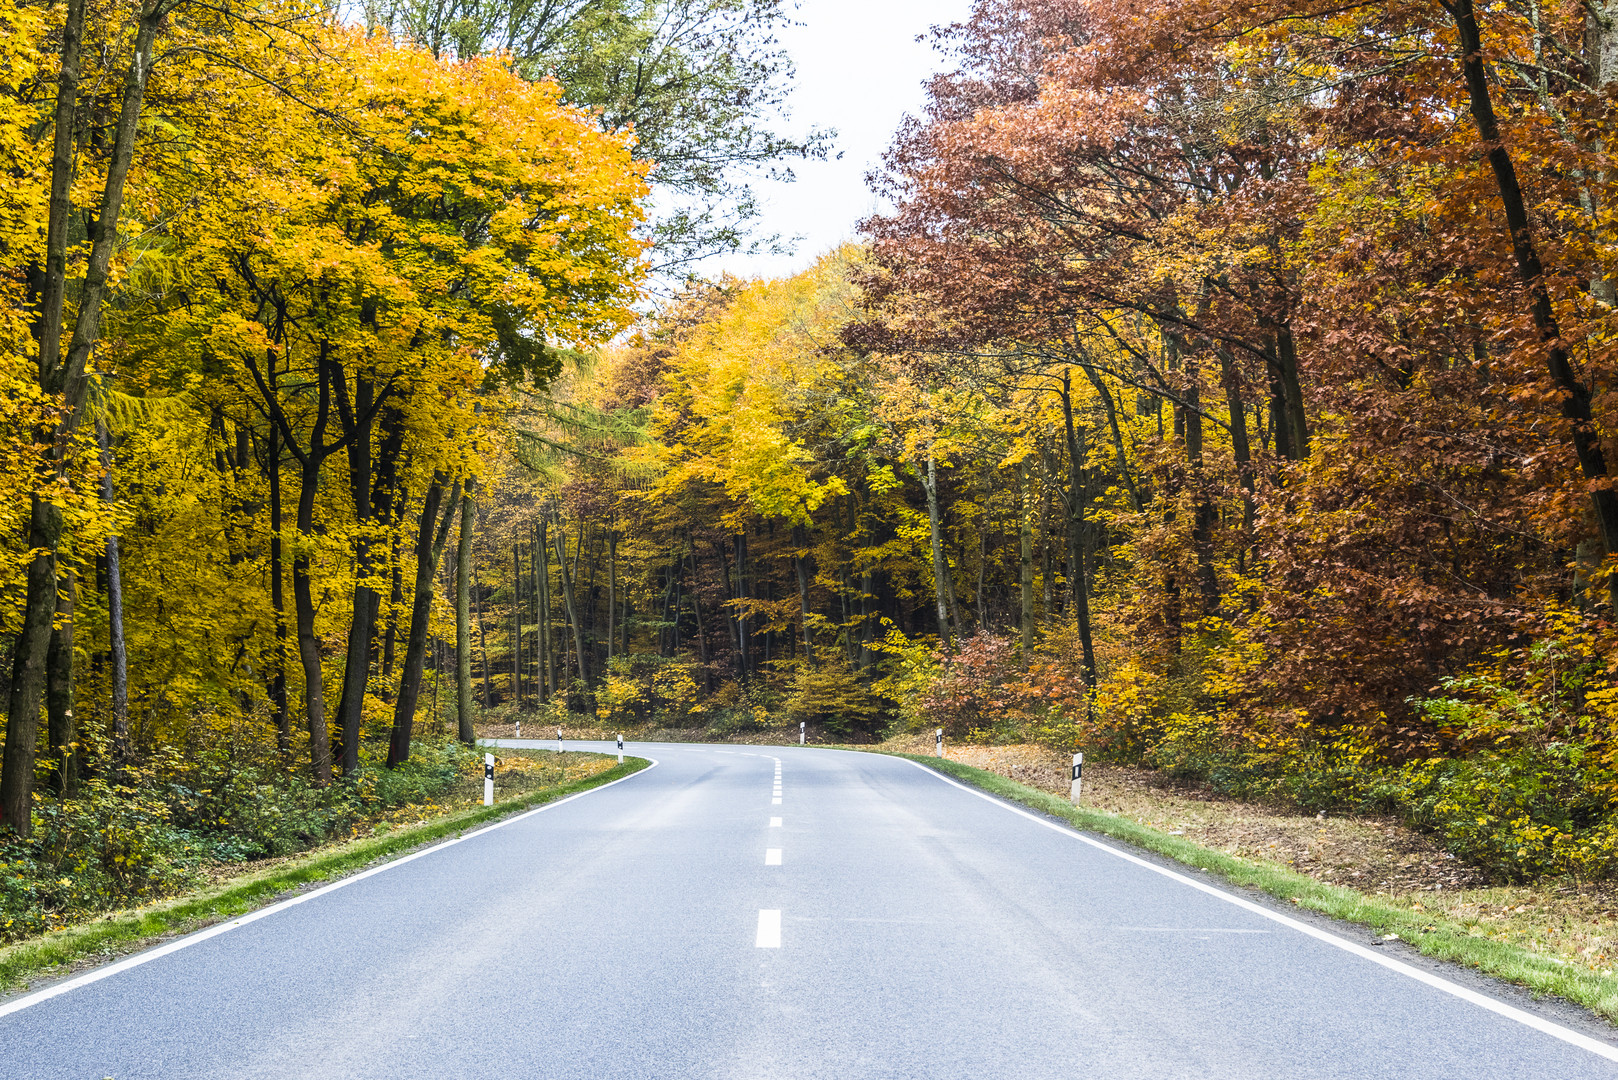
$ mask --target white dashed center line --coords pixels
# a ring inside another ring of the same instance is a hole
[[[778,828],[782,827],[783,819],[780,817],[770,817],[770,827],[774,828]]]
[[[765,863],[766,866],[777,866],[782,865],[782,849],[778,848],[769,848],[766,850]]]
[[[777,909],[760,909],[756,937],[756,948],[781,948],[781,911]]]

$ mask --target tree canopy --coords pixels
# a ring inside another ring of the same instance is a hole
[[[350,819],[332,808],[409,787],[452,748],[524,719],[598,735],[618,730],[873,742],[943,726],[951,739],[1030,741],[1148,767],[1239,795],[1403,815],[1500,879],[1617,871],[1618,517],[1614,326],[1613,14],[1598,5],[1172,0],[986,0],[935,38],[946,63],[872,178],[886,205],[851,242],[783,280],[696,279],[652,302],[646,282],[691,257],[748,243],[747,176],[823,145],[780,133],[790,69],[772,35],[791,11],[779,0],[435,0],[345,12],[300,0],[0,0],[0,484],[0,639],[7,682],[0,855],[31,867],[32,913],[93,907],[57,890],[65,859],[105,867],[102,902],[153,895],[192,841],[263,853],[283,849],[225,809],[272,797],[325,813],[308,844]]]

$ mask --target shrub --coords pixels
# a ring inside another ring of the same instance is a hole
[[[173,894],[201,883],[206,867],[294,853],[342,835],[377,812],[438,798],[478,765],[480,757],[457,742],[412,743],[412,760],[391,771],[368,761],[355,776],[320,788],[282,767],[273,757],[210,752],[187,762],[172,754],[157,756],[114,780],[100,776],[87,781],[75,798],[57,800],[36,795],[34,836],[25,841],[9,834],[0,844],[0,941],[35,934],[83,916]]]
[[[956,653],[938,655],[939,674],[920,696],[919,708],[932,724],[943,727],[947,736],[960,739],[974,732],[993,731],[1016,723],[1021,717],[1021,674],[1016,661],[1016,648],[1010,638],[981,631],[963,641]]]
[[[1461,759],[1432,759],[1408,765],[1400,771],[1397,798],[1412,821],[1441,835],[1449,851],[1504,881],[1522,881],[1562,872],[1586,874],[1599,870],[1613,828],[1604,820],[1610,811],[1604,800],[1596,796],[1592,773],[1595,757],[1588,748],[1568,743],[1552,743],[1545,746],[1484,752]]]
[[[654,654],[638,653],[613,657],[609,662],[606,678],[596,693],[596,716],[602,722],[611,725],[635,726],[652,723],[675,727],[682,726],[702,711],[697,684],[687,661],[682,658],[664,658]]]
[[[871,693],[842,652],[821,656],[818,665],[798,664],[791,680],[790,691],[783,704],[787,718],[794,723],[802,722],[822,727],[842,737],[868,738],[877,733],[884,724],[886,710],[882,702]]]

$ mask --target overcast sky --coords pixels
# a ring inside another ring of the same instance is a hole
[[[802,24],[780,35],[797,68],[797,86],[790,103],[792,118],[788,130],[799,131],[814,126],[838,130],[833,161],[792,163],[798,180],[792,184],[758,183],[764,216],[760,232],[803,236],[793,257],[725,257],[708,260],[701,272],[712,275],[727,270],[739,276],[785,276],[806,268],[821,254],[854,235],[856,223],[877,208],[863,177],[879,160],[903,114],[918,111],[923,99],[921,82],[944,62],[929,44],[914,40],[933,26],[965,19],[971,0],[802,0],[795,19]]]

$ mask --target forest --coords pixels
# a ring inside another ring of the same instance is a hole
[[[869,179],[884,206],[851,242],[787,279],[702,277],[704,256],[761,244],[749,175],[828,152],[830,133],[782,126],[792,67],[772,35],[792,13],[780,0],[444,0],[354,9],[307,0],[0,0],[1,483],[0,668],[7,700],[0,786],[0,937],[11,939],[184,887],[211,866],[300,851],[443,788],[481,734],[514,727],[678,738],[871,744],[940,726],[951,742],[1023,741],[1138,765],[1239,798],[1403,818],[1500,882],[1618,874],[1618,279],[1606,262],[1618,249],[1618,5],[1274,0],[977,0],[970,20],[934,31],[943,67]]]

